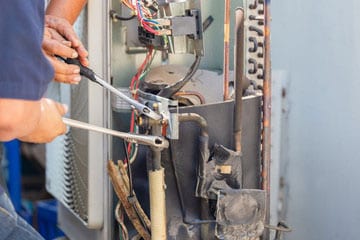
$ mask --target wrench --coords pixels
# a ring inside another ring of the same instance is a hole
[[[128,142],[132,143],[136,143],[149,146],[160,148],[167,148],[169,147],[169,143],[164,137],[156,136],[143,135],[128,133],[126,133],[105,128],[75,120],[66,118],[63,118],[63,122],[67,125],[73,127],[87,130],[92,131],[94,131],[110,135],[121,138]]]
[[[80,68],[80,74],[92,81],[107,89],[124,100],[136,109],[141,113],[147,116],[152,119],[157,120],[161,120],[162,116],[159,114],[150,109],[150,108],[127,96],[123,93],[111,85],[95,74],[93,70],[82,65],[78,59],[73,59],[69,58],[65,59],[61,57],[58,58],[60,58],[69,64],[74,64],[79,66]]]

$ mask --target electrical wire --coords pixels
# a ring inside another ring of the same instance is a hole
[[[129,181],[129,198],[133,197],[134,196],[133,185],[132,177],[131,164],[129,164],[130,160],[129,159],[128,151],[127,150],[127,146],[125,141],[123,141],[124,150],[127,164],[126,163],[128,173]]]
[[[156,53],[152,47],[150,47],[148,52],[143,62],[140,67],[139,67],[137,72],[133,77],[130,84],[130,91],[134,93],[133,94],[134,99],[137,99],[138,95],[137,97],[136,90],[138,89],[140,81],[144,78],[149,71],[151,65]],[[135,110],[132,110],[130,122],[130,132],[136,132],[137,128],[135,124],[135,120],[136,116]],[[135,155],[135,156],[131,154],[133,152],[132,149],[136,148],[135,144],[129,143],[128,145],[127,152],[130,153],[130,157],[131,161],[130,162],[131,164],[134,160],[135,162],[136,154]],[[136,151],[133,153],[137,153],[137,151]]]
[[[135,9],[135,8],[132,3],[128,3],[130,2],[126,0],[121,0],[122,3],[130,9],[134,11]]]
[[[154,29],[155,28],[160,30],[161,28],[159,24],[156,20],[150,19],[152,18],[152,14],[148,14],[147,17],[144,13],[144,9],[147,9],[150,13],[150,10],[144,7],[141,3],[142,3],[141,0],[136,0],[136,6],[138,19],[142,27],[147,31],[153,34],[158,35],[162,35],[160,32]]]
[[[120,201],[119,201],[116,206],[115,211],[115,217],[121,229],[120,235],[121,233],[121,239],[126,240],[130,239],[129,238],[128,231],[124,223],[124,215],[122,210],[121,209],[121,205]]]
[[[127,162],[126,166],[127,168],[127,172],[129,180],[129,193],[128,200],[131,204],[137,215],[138,215],[141,222],[145,229],[147,229],[149,232],[150,230],[143,217],[141,217],[140,211],[136,204],[135,205],[136,198],[133,186],[132,173],[131,166],[128,153],[127,150],[126,142],[124,141],[123,140],[123,144]]]
[[[141,240],[142,239],[140,235],[138,234],[136,235],[135,236],[130,239],[132,240]]]
[[[128,1],[130,0],[121,0],[120,2],[130,9],[131,10],[136,13],[138,11],[136,5],[136,1],[138,0]],[[149,9],[148,9],[143,6],[141,6],[142,11],[146,17],[152,17],[152,15]],[[133,3],[134,1],[135,3]]]
[[[130,159],[129,161],[131,165],[136,159],[138,151],[138,144],[135,144],[135,146],[131,148],[133,149],[131,154],[130,155]]]
[[[194,61],[186,75],[185,74],[184,78],[172,85],[166,87],[161,90],[158,94],[158,96],[169,98],[181,89],[193,76],[196,72],[200,64],[201,58],[200,56],[196,55],[195,61]]]
[[[130,88],[133,91],[137,90],[140,78],[143,73],[147,72],[147,71],[152,63],[153,59],[155,55],[155,51],[154,51],[153,47],[149,47],[148,53],[147,54],[143,62],[139,68],[137,72],[134,76],[131,81]],[[136,93],[133,97],[136,99],[137,98]]]
[[[138,16],[135,14],[133,14],[128,17],[123,17],[118,14],[115,10],[110,10],[110,16],[114,21],[117,20],[124,21],[128,21],[134,19],[136,17]]]
[[[138,20],[143,28],[147,31],[153,34],[157,35],[161,35],[159,31],[161,28],[156,20],[152,19],[153,15],[151,13],[150,9],[146,8],[141,0],[135,0],[131,1],[123,0],[121,2],[125,5],[130,9],[136,13]],[[138,98],[136,91],[138,88],[140,81],[145,77],[154,58],[155,54],[152,47],[149,47],[149,50],[144,61],[138,70],[131,80],[130,87],[130,91],[132,92],[134,100]],[[130,153],[130,159],[135,160],[137,151],[133,151],[137,147],[133,144],[129,142],[127,149],[127,153]],[[130,127],[130,132],[136,131],[135,120],[136,115],[134,109],[131,114]],[[163,35],[165,45],[168,43],[168,39],[167,35]]]

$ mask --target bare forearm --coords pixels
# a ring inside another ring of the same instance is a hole
[[[38,101],[33,101],[10,99],[4,99],[0,99],[0,141],[6,141],[18,138],[23,141],[38,143],[42,143],[51,142],[56,137],[66,132],[66,126],[62,121],[62,117],[67,111],[67,107],[50,99],[43,98]]]
[[[88,1],[84,0],[51,0],[47,7],[46,14],[52,15],[64,18],[67,20],[72,24],[73,24],[79,15],[82,9],[86,3]]]
[[[40,101],[31,101],[11,99],[0,99],[0,141],[6,141],[21,137],[26,135],[32,132],[37,126],[40,120],[41,110],[41,106]]]

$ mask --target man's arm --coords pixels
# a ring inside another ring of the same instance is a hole
[[[50,64],[44,56],[41,46],[43,36],[44,18],[44,2],[41,0],[25,1],[19,0],[14,0],[9,4],[5,3],[5,0],[0,0],[1,5],[0,24],[0,132],[0,141],[4,141],[19,138],[22,140],[36,142],[48,142],[57,136],[65,132],[66,128],[61,117],[67,110],[64,106],[51,100],[41,98],[53,76],[53,70]]]
[[[85,5],[87,1],[85,0],[51,0],[47,7],[46,12],[47,15],[51,15],[59,17],[64,18],[72,24],[73,24],[79,15],[81,11]]]
[[[64,105],[60,104],[49,99],[44,98],[37,101],[14,99],[10,99],[0,98],[0,141],[8,141],[17,138],[23,141],[42,143],[51,141],[57,136],[65,133],[66,127],[62,121],[61,117],[66,113],[67,109]]]
[[[12,99],[0,99],[0,141],[8,141],[13,139],[30,133],[35,127],[38,123],[40,118],[40,101],[31,101]]]

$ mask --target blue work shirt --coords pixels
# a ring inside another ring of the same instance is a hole
[[[44,27],[44,0],[0,0],[0,93],[0,98],[6,98],[32,100],[38,100],[43,96],[47,88],[48,84],[53,79],[54,71],[50,63],[44,55],[41,48],[42,44]]]

